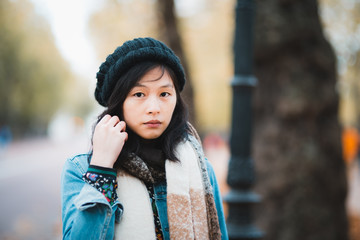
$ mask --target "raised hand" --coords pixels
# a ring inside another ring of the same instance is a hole
[[[122,121],[116,116],[105,115],[99,122],[96,126],[93,137],[93,155],[90,164],[99,166],[104,167],[112,168],[120,153],[129,135],[125,132],[126,128],[126,122]]]

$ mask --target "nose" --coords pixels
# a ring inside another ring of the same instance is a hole
[[[160,103],[159,99],[158,99],[155,97],[150,97],[149,99],[148,97],[147,104],[147,113],[150,114],[156,114],[160,112]]]

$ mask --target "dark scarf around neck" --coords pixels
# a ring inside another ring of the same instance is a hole
[[[140,149],[138,154],[132,153],[123,161],[121,162],[120,167],[127,172],[132,175],[146,183],[151,183],[153,184],[165,180],[165,162],[166,158],[160,146],[158,139],[150,140],[146,140],[142,139],[140,142]]]

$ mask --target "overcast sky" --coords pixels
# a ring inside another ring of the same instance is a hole
[[[86,78],[94,78],[97,71],[98,64],[96,61],[94,49],[87,34],[87,21],[90,15],[95,8],[98,7],[100,1],[96,0],[31,0],[35,6],[37,12],[44,16],[49,22],[57,45],[62,55],[69,63],[74,72]]]

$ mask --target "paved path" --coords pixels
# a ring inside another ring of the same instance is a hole
[[[61,171],[64,160],[78,152],[86,152],[88,149],[87,141],[83,137],[75,136],[69,141],[54,142],[48,139],[36,139],[13,143],[6,150],[0,153],[0,210],[1,214],[0,221],[0,240],[33,240],[61,239],[60,178]]]

